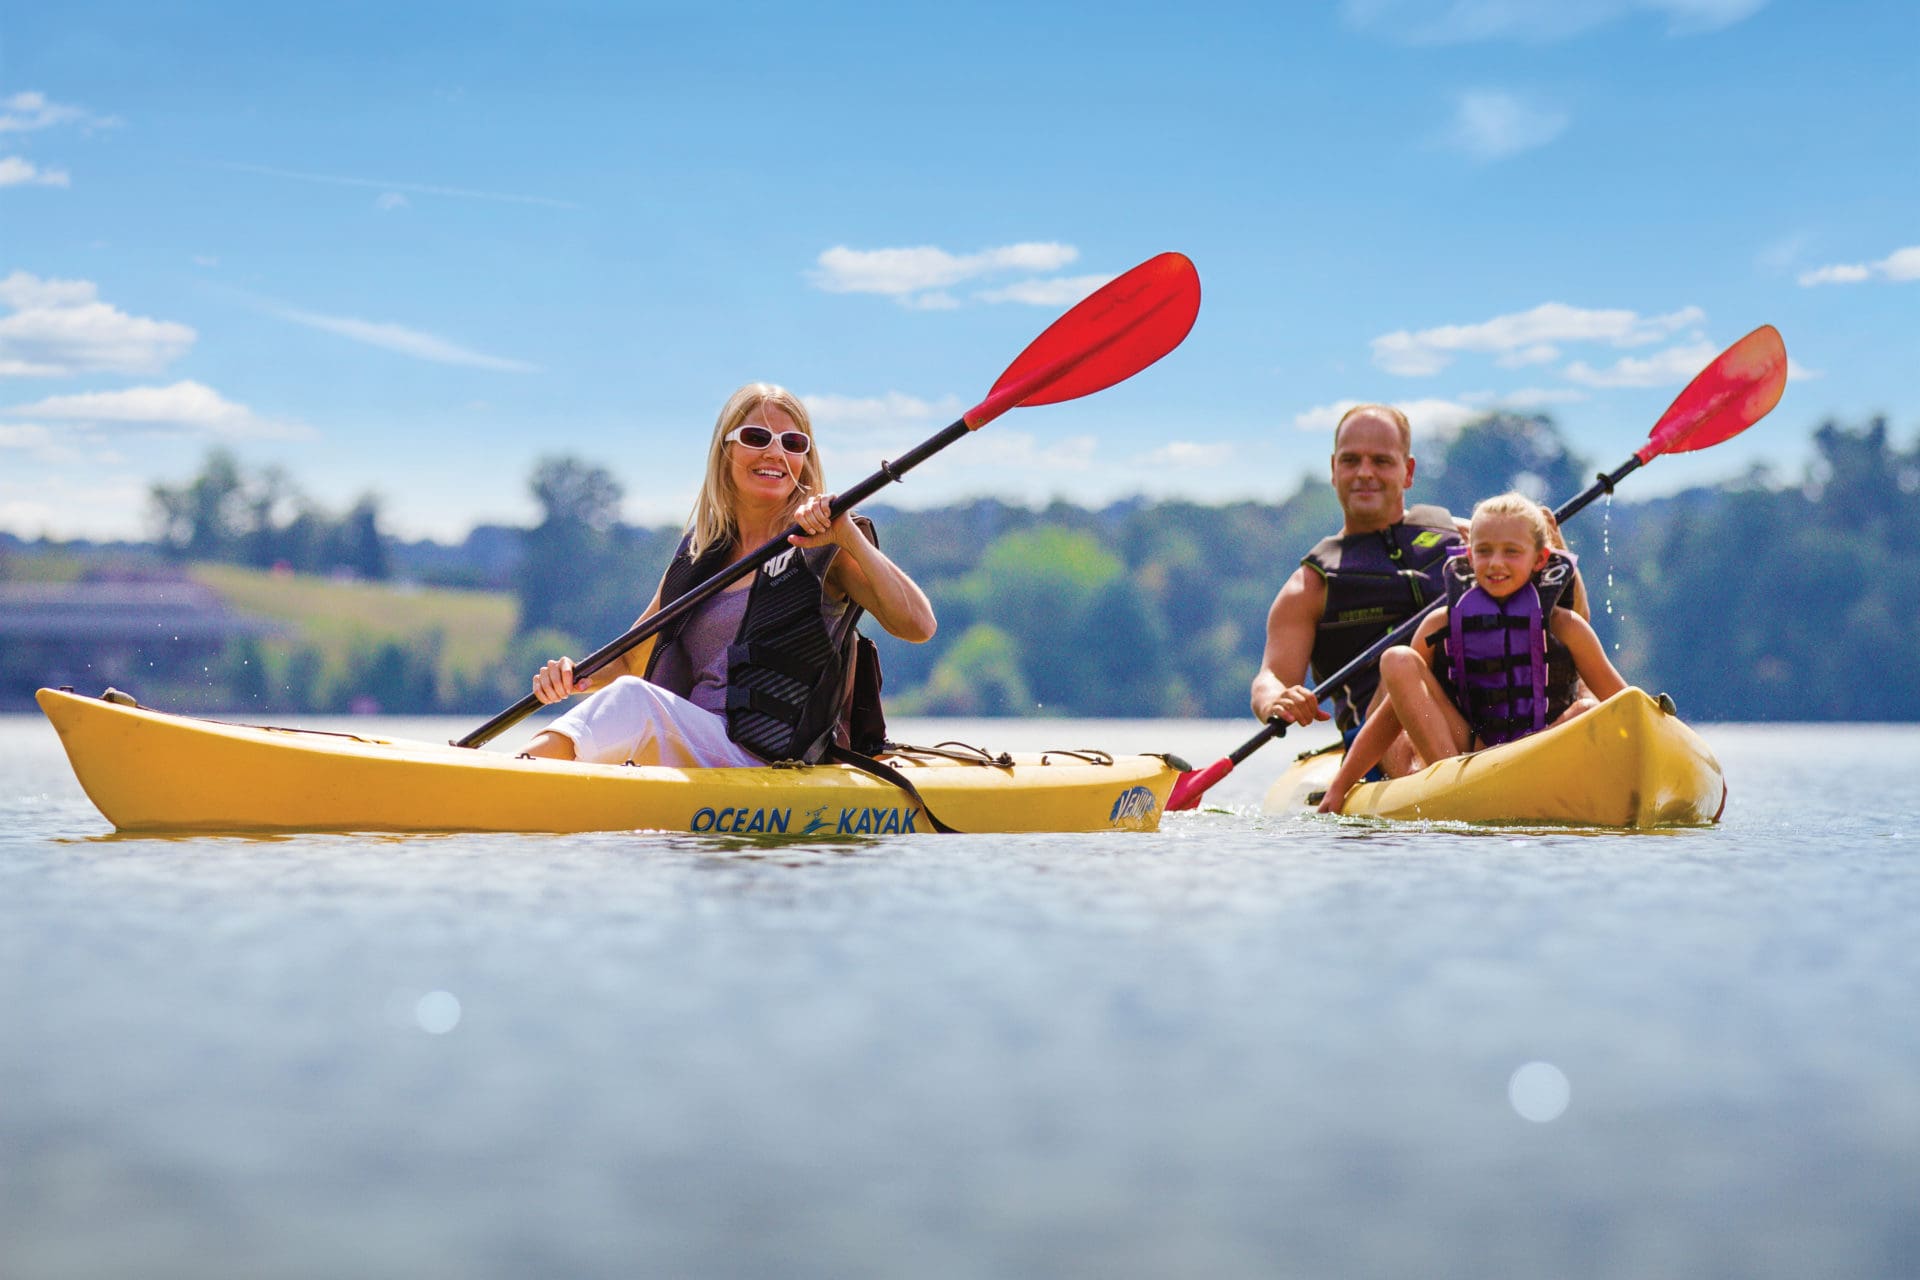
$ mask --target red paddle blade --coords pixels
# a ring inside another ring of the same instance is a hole
[[[1149,259],[1098,289],[1053,323],[1022,352],[995,383],[988,397],[964,416],[968,426],[975,429],[1015,406],[1051,404],[1082,397],[1120,382],[1157,361],[1180,344],[1194,325],[1200,302],[1199,278],[1193,264],[1183,254],[1168,252]]]
[[[1231,758],[1223,758],[1201,770],[1181,774],[1170,794],[1165,807],[1168,812],[1190,810],[1197,807],[1204,793],[1235,768]]]
[[[1787,382],[1787,356],[1780,333],[1771,325],[1762,325],[1729,347],[1689,383],[1656,424],[1647,443],[1635,454],[1643,464],[1662,454],[1700,450],[1724,441],[1756,423],[1778,404]]]

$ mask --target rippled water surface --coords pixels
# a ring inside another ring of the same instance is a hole
[[[43,721],[0,717],[0,1276],[38,1277],[1006,1276],[1915,1277],[1920,1259],[1920,728],[1707,726],[1733,787],[1721,828],[1639,836],[1386,828],[1258,812],[1288,745],[1268,747],[1212,792],[1226,809],[1170,817],[1157,835],[913,837],[802,845],[658,835],[126,839],[109,837]],[[1172,749],[1204,764],[1245,738],[1247,723],[1015,722],[895,726],[916,741],[958,736],[997,748]],[[471,723],[385,721],[379,731],[443,740]]]

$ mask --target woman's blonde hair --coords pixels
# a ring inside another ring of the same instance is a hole
[[[798,429],[813,437],[809,415],[801,401],[784,387],[756,381],[743,386],[732,394],[719,413],[710,445],[704,481],[689,522],[693,557],[718,544],[738,540],[739,532],[735,511],[738,496],[727,461],[726,435],[764,404],[782,409]],[[788,503],[787,514],[794,512],[807,497],[825,488],[817,441],[799,461],[796,488]],[[789,467],[794,459],[787,455]]]
[[[1540,504],[1515,490],[1480,501],[1473,509],[1470,525],[1477,524],[1482,517],[1516,517],[1525,521],[1531,528],[1536,551],[1551,545],[1565,548],[1564,540],[1558,536]]]

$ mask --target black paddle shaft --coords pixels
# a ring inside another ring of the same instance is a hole
[[[789,537],[807,532],[795,523],[739,561],[729,565],[575,665],[575,678],[594,674],[672,622],[682,618],[733,583],[791,547]],[[896,461],[882,462],[879,470],[835,497],[829,510],[835,519],[971,431],[962,418],[908,452]],[[539,709],[542,703],[531,693],[453,744],[460,747],[478,748]]]

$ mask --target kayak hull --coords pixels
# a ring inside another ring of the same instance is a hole
[[[42,688],[36,698],[57,731],[84,791],[116,829],[127,832],[441,831],[572,832],[641,829],[772,837],[901,834],[933,831],[925,808],[962,833],[1155,829],[1178,771],[1160,756],[1028,755],[1003,767],[912,752],[886,758],[917,787],[926,808],[890,783],[845,765],[708,769],[620,766],[526,759],[432,743],[205,721]]]
[[[1631,686],[1582,716],[1519,741],[1444,760],[1410,776],[1354,786],[1340,812],[1345,816],[1508,825],[1553,825],[1629,829],[1706,825],[1718,820],[1727,795],[1722,767],[1701,738],[1654,698]],[[1268,813],[1297,812],[1324,791],[1340,760],[1336,750],[1297,760],[1270,788],[1263,806]]]

